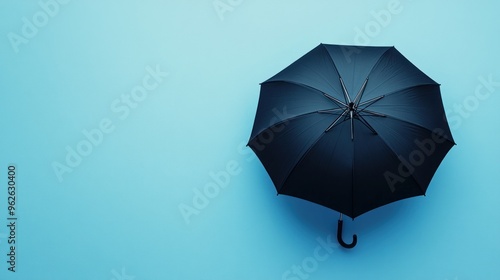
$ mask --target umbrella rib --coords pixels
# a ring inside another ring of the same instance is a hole
[[[395,90],[389,93],[386,93],[382,96],[389,96],[395,94],[400,93],[413,88],[429,86],[440,86],[439,84],[435,83],[429,84],[431,83],[424,83],[426,84],[422,84],[414,85],[410,86]],[[359,106],[362,106],[362,104],[366,103],[374,99],[378,98],[378,96],[367,101],[362,102]],[[378,88],[380,85],[375,88],[371,89],[371,91],[372,91]]]
[[[249,143],[256,139],[260,134],[274,126],[283,124],[292,120],[298,119],[298,118],[313,114],[320,113],[331,113],[327,111],[333,110],[337,110],[341,109],[345,110],[330,126],[328,130],[330,130],[338,121],[341,117],[345,115],[345,113],[349,110],[346,110],[343,108],[336,109],[335,107],[335,109],[316,111],[305,113],[286,119],[282,120],[281,121],[276,123],[271,126],[267,127],[264,129],[255,134],[255,136],[249,139],[248,143]]]
[[[369,100],[363,102],[356,106],[360,107],[358,106],[365,106],[365,105],[367,106],[362,109],[363,110],[367,108],[375,103],[385,97],[385,95],[381,95],[381,96],[376,97]]]
[[[395,120],[407,123],[411,125],[416,126],[422,129],[424,129],[430,132],[432,132],[432,130],[421,125],[405,120],[395,117],[391,115],[387,115],[375,112],[370,110],[366,110],[366,107],[367,108],[373,104],[373,103],[362,109],[358,112],[359,116],[361,116],[360,112],[361,113],[366,113],[371,114],[367,116],[369,116],[388,117]],[[420,84],[422,85],[418,85],[412,86],[397,90],[379,97],[371,99],[360,104],[360,106],[369,102],[374,101],[374,102],[379,101],[374,99],[380,99],[383,97],[389,96],[395,94],[400,93],[409,89],[420,87],[429,86],[438,86],[439,88],[439,84]],[[447,137],[445,136],[446,140],[450,142],[451,143],[455,144],[455,142]]]
[[[374,128],[363,118],[363,116],[358,114],[358,115],[360,122],[364,124],[368,129],[372,131],[372,133],[376,134],[376,135],[378,134]]]
[[[314,141],[300,157],[290,170],[283,181],[279,190],[278,193],[283,193],[282,191],[286,184],[290,176],[297,167],[304,159],[307,155],[312,149],[326,134],[326,132],[325,132],[321,134],[316,141]]]
[[[432,133],[433,131],[420,125],[394,117],[390,116],[386,116],[389,118],[399,121],[404,122],[412,126],[415,126]],[[372,127],[373,131],[382,139],[382,142],[392,153],[397,158],[398,153],[385,141],[383,136],[377,133],[376,132]],[[425,195],[425,191],[424,189],[419,182],[415,177],[416,176],[412,173],[410,177],[416,184],[422,193],[422,195]],[[371,127],[367,121],[360,115],[359,114],[360,120],[363,124],[365,122],[361,121],[361,118],[365,121],[367,125]],[[449,139],[445,134],[444,138],[448,141],[453,144],[455,144],[454,142]]]
[[[392,153],[398,160],[399,162],[398,154],[391,146],[387,144],[387,143],[379,133],[379,136],[382,140],[382,142]],[[414,173],[411,173],[409,177],[413,179],[413,180],[416,184],[418,187],[421,192],[422,190],[422,195],[425,195],[425,191],[424,189],[417,180],[414,175]]]
[[[346,99],[346,103],[351,103],[351,100],[345,85],[343,80],[342,77],[339,76],[339,78],[342,88],[344,95],[345,101]]]
[[[333,101],[339,105],[340,108],[342,108],[341,106],[347,107],[348,105],[345,103],[330,95],[326,93],[323,93],[324,96]]]
[[[379,59],[377,61],[372,67],[368,73],[367,76],[368,77],[372,74],[373,70],[379,65],[382,60],[383,57],[387,54],[389,50],[394,49],[395,49],[393,45],[392,47],[388,47],[386,51],[384,51],[384,53],[380,55]]]
[[[364,82],[361,88],[357,94],[354,100],[354,102],[356,105],[358,107],[365,90],[367,82],[368,82],[368,77],[367,77]]]
[[[351,101],[348,93],[344,83],[337,66],[336,65],[332,57],[326,47],[322,44],[323,48],[327,55],[335,70],[336,71],[341,83],[342,88],[346,102],[346,103],[350,103]],[[344,105],[347,106],[347,105],[348,104]]]
[[[327,98],[335,102],[336,105],[340,107],[338,108],[343,108],[340,106],[347,106],[347,104],[346,104],[334,97],[323,91],[319,89],[302,83],[286,80],[274,80],[272,81],[261,83],[261,85],[267,83],[287,83],[295,85],[308,89],[316,91],[320,93]]]
[[[330,131],[337,123],[347,112],[347,110],[345,110],[342,114],[337,117],[332,124],[328,127],[327,128],[325,131],[326,132]]]
[[[382,60],[382,59],[391,49],[395,49],[393,45],[392,47],[388,47],[387,50],[385,50],[383,54],[381,54],[377,61],[372,67],[368,73],[365,82],[362,87],[362,88],[364,92],[364,87],[366,86],[366,82],[367,82],[374,69],[379,65]],[[370,101],[370,100],[357,105],[358,107],[360,106],[364,106],[364,104],[365,104]],[[380,99],[373,101],[375,102],[381,99],[384,95],[378,98],[380,98]],[[373,104],[372,102],[371,104],[367,106],[367,107]],[[361,101],[361,97],[359,101],[360,103]],[[376,99],[375,97],[374,99]],[[371,100],[373,100],[372,98]]]
[[[395,94],[400,93],[413,88],[428,86],[440,86],[437,84],[422,84],[418,85],[415,85],[396,90],[391,92],[371,99],[363,102],[361,102],[356,106],[358,107],[363,106],[367,106],[362,109],[361,108],[360,112],[372,105],[376,102],[385,97],[388,96]]]
[[[423,126],[419,124],[414,123],[409,121],[398,118],[393,116],[387,115],[386,117],[394,120],[406,123],[410,125],[414,126],[432,133],[434,132],[433,130]],[[451,140],[446,136],[448,135],[443,135],[444,138],[448,141],[453,144],[457,144],[452,140]]]
[[[346,109],[342,108],[333,108],[335,109],[320,110],[316,112],[319,113],[328,113],[332,114],[336,112],[337,111],[341,111]]]
[[[259,136],[257,135],[259,135],[265,131],[273,127],[274,126],[280,125],[295,119],[309,115],[318,113],[317,111],[313,111],[313,112],[304,113],[299,115],[282,120],[267,127],[255,134],[255,136],[249,139],[248,143],[249,143]]]
[[[367,115],[370,116],[384,117],[389,118],[398,121],[403,122],[408,124],[419,128],[427,131],[433,133],[433,130],[416,123],[415,123],[405,120],[389,115],[385,115],[367,110],[363,112],[376,113],[372,115]],[[443,135],[444,138],[451,143],[456,144],[453,140],[451,140],[445,135]],[[359,117],[362,117],[362,115],[358,114]],[[362,118],[367,122],[366,119]]]
[[[392,91],[392,92],[385,94],[385,96],[393,95],[399,93],[400,93],[407,90],[420,87],[431,86],[437,86],[439,88],[440,85],[436,83],[432,84],[431,84],[425,83],[427,84],[422,84],[409,86],[407,87]]]
[[[339,78],[341,78],[340,73],[338,70],[338,69],[334,61],[327,48],[323,45],[322,45],[327,55],[330,60],[330,61],[335,69],[335,71],[336,71]]]

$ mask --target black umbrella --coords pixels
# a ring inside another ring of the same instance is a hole
[[[346,244],[341,240],[342,222],[342,213],[353,218],[383,205],[413,196],[424,195],[437,168],[454,143],[444,112],[439,85],[416,67],[393,47],[364,47],[321,44],[274,76],[261,84],[261,88],[257,111],[249,145],[265,167],[279,194],[294,196],[331,208],[341,213],[338,224],[338,240],[344,247],[353,248],[358,238],[354,235],[352,244]]]

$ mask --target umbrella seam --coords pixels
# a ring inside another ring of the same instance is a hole
[[[387,118],[390,118],[397,121],[403,122],[408,124],[422,129],[427,131],[431,133],[435,132],[434,131],[421,125],[395,117],[390,115],[386,115]],[[453,144],[455,144],[456,143],[452,140],[450,138],[449,140],[447,135],[443,135],[444,138],[448,141]],[[378,132],[377,133],[378,135]]]
[[[337,45],[320,44],[318,51],[314,57],[317,60],[322,53],[329,58],[321,58],[319,62],[323,68],[317,69],[311,66],[310,62],[303,65],[304,67],[298,69],[304,72],[279,79],[261,83],[262,87],[266,83],[279,83],[275,86],[270,86],[270,88],[276,87],[276,89],[283,87],[278,84],[281,83],[290,87],[296,86],[295,90],[299,92],[307,90],[306,94],[302,93],[305,98],[310,97],[316,98],[315,103],[321,107],[328,105],[316,96],[316,94],[321,94],[335,104],[331,106],[330,112],[320,109],[315,111],[313,105],[309,106],[298,105],[292,104],[294,114],[287,114],[287,119],[275,119],[276,123],[267,125],[263,122],[262,129],[251,138],[248,145],[275,125],[283,125],[292,120],[291,127],[285,127],[283,139],[287,140],[288,135],[297,135],[301,137],[309,135],[306,142],[297,142],[295,151],[291,157],[288,157],[290,165],[282,166],[287,169],[281,169],[281,178],[279,183],[278,194],[294,193],[295,187],[308,187],[310,181],[303,181],[303,185],[299,186],[294,184],[293,179],[297,176],[304,175],[301,173],[309,170],[307,164],[311,160],[314,167],[314,156],[324,156],[323,146],[328,145],[328,150],[332,145],[334,150],[338,148],[343,150],[343,155],[352,152],[351,163],[351,211],[348,216],[352,215],[352,219],[365,213],[390,203],[398,201],[405,198],[397,198],[409,194],[404,192],[387,197],[390,201],[382,204],[366,211],[364,206],[360,203],[360,214],[355,213],[356,209],[354,204],[355,194],[360,194],[363,198],[363,188],[360,189],[360,193],[355,193],[357,181],[363,182],[365,180],[361,177],[354,177],[357,175],[363,175],[364,170],[359,166],[364,160],[364,154],[359,151],[362,146],[356,148],[356,145],[364,145],[363,141],[354,142],[352,125],[355,120],[352,115],[356,112],[350,102],[349,105],[351,120],[351,141],[343,143],[342,138],[334,134],[330,140],[330,136],[324,137],[329,131],[316,131],[311,135],[308,128],[302,129],[295,131],[294,125],[310,119],[316,124],[308,124],[309,127],[319,124],[314,121],[317,118],[325,121],[329,118],[323,118],[314,114],[332,113],[334,118],[339,115],[338,110],[344,110],[340,96],[338,101],[329,98],[328,92],[333,91],[336,97],[343,94],[345,99],[349,99],[349,95],[345,89],[341,75],[345,73],[347,77],[352,77],[350,83],[353,88],[354,80],[358,81],[355,77],[363,77],[360,75],[355,75],[360,65],[356,64],[358,60],[368,55],[371,62],[364,67],[362,73],[366,73],[366,79],[371,76],[378,77],[378,70],[391,75],[385,75],[389,78],[379,80],[374,88],[369,90],[372,94],[365,96],[361,96],[358,104],[361,103],[361,97],[370,98],[369,96],[377,95],[382,97],[389,96],[394,96],[388,102],[375,106],[375,111],[383,110],[388,110],[390,115],[373,112],[368,110],[368,107],[372,106],[374,102],[366,101],[363,109],[359,110],[359,116],[358,120],[369,127],[371,123],[378,124],[377,130],[371,129],[372,132],[376,132],[380,138],[376,141],[379,148],[391,162],[387,162],[381,166],[377,171],[383,172],[403,163],[404,159],[396,152],[399,151],[405,154],[410,150],[411,146],[399,146],[397,142],[411,142],[414,136],[416,140],[430,135],[434,135],[436,129],[447,129],[445,133],[438,135],[442,140],[448,151],[452,148],[447,146],[455,145],[448,122],[445,116],[444,121],[434,120],[435,114],[426,114],[427,107],[417,103],[416,110],[404,110],[406,106],[410,106],[411,102],[402,106],[398,106],[389,102],[405,98],[409,92],[409,97],[416,96],[421,92],[433,101],[437,90],[442,105],[434,107],[440,110],[444,109],[439,87],[440,85],[424,73],[403,55],[393,46],[386,47],[375,52],[379,57],[368,52],[358,57],[351,66],[352,73],[346,72],[349,68],[344,71],[344,66],[345,58],[341,60],[338,48],[332,49],[328,47]],[[407,198],[415,196],[425,195],[429,185],[422,173],[412,173],[407,178],[406,184],[411,194]],[[416,74],[411,77],[399,82],[397,78],[403,74],[412,74],[413,71],[406,72],[403,66],[404,62],[410,64],[406,68],[411,66],[424,76],[430,80],[421,79]],[[331,197],[324,197],[320,199],[310,196],[315,199],[309,200],[298,195],[288,195],[313,202],[327,207],[340,212],[330,205],[331,201]],[[300,78],[303,73],[315,74],[319,73],[321,79],[304,80]],[[334,83],[335,77],[333,71],[335,71],[343,87],[342,92],[337,88],[338,84]],[[376,188],[390,187],[390,183],[384,184],[381,178]],[[393,69],[392,62],[397,63],[400,55],[402,59],[400,65],[395,63]],[[386,121],[373,118],[373,116],[378,117],[387,117]],[[342,181],[348,180],[347,174],[343,173],[342,177]],[[348,212],[349,206],[338,209]],[[344,161],[343,169],[348,169],[347,162]],[[269,106],[275,104],[274,99],[271,98]],[[356,161],[355,157],[359,152],[360,161]],[[366,184],[370,185],[374,181],[368,180]],[[324,68],[329,71],[324,72],[318,71]],[[265,114],[270,113],[266,105]],[[321,194],[323,193],[314,191],[312,194]],[[283,98],[287,98],[286,94],[281,94]],[[348,119],[344,118],[340,123],[343,123]],[[348,202],[344,199],[342,205],[344,205]],[[343,192],[348,196],[348,189]],[[323,86],[324,80],[329,82]],[[392,90],[384,90],[384,88],[392,88]],[[320,161],[323,163],[328,163],[331,161]],[[293,81],[294,76],[299,82]],[[313,200],[322,201],[323,203],[316,202]],[[333,151],[327,154],[334,155]],[[322,187],[329,188],[328,184]],[[352,145],[351,150],[347,145]],[[264,116],[259,120],[265,120]],[[251,147],[257,155],[257,151]],[[433,168],[433,174],[437,171]],[[396,124],[396,128],[391,126]],[[356,164],[360,167],[356,169]],[[348,187],[345,183],[343,187]],[[271,174],[270,170],[265,169]],[[389,92],[384,95],[383,92]],[[308,55],[306,54],[299,59]],[[341,74],[339,70],[343,70]],[[439,88],[435,88],[436,84]],[[339,57],[340,60],[335,59]],[[343,130],[342,135],[345,134]],[[310,173],[313,175],[317,173]]]
[[[414,88],[422,87],[427,86],[436,86],[439,88],[440,85],[436,83],[431,84],[429,83],[422,83],[424,84],[414,85],[410,86],[395,90],[389,93],[380,95],[381,96],[388,96],[399,93],[406,90]],[[373,92],[373,90],[378,88],[378,87],[382,85],[380,85],[375,88],[371,89]],[[375,96],[374,98],[376,98]]]
[[[422,193],[421,195],[425,195],[426,191],[426,189],[425,191],[419,182],[418,182],[413,173],[410,176],[411,179],[415,182],[419,189]],[[387,144],[385,140],[381,141],[387,146],[396,157],[397,159],[397,153]],[[399,159],[397,160],[400,162],[402,162]]]
[[[337,73],[339,78],[341,77],[339,72],[337,66],[333,60],[333,58],[326,47],[322,43],[321,47],[322,46],[324,51],[325,51],[329,58],[331,62],[334,67],[334,68]]]
[[[311,89],[312,90],[317,91],[323,95],[328,93],[325,92],[317,88],[313,87],[312,86],[297,82],[282,79],[278,79],[280,80],[267,81],[261,84],[261,87],[263,84],[272,83],[287,83],[303,87],[307,89]],[[340,106],[339,107],[340,109]]]
[[[393,47],[388,47],[388,49],[382,54],[380,56],[377,61],[372,67],[368,73],[367,76],[368,78],[372,73],[373,71],[378,65],[381,61],[383,57],[387,54],[388,51],[392,49],[397,50]]]
[[[402,163],[401,162],[398,157],[398,154],[386,141],[380,134],[376,134],[381,138],[383,144],[388,148],[390,149],[390,150],[396,158],[398,158],[398,162]],[[422,191],[422,195],[425,195],[426,192],[421,185],[417,180],[414,175],[414,173],[413,173],[409,175],[417,185],[420,191]]]
[[[305,113],[292,117],[282,120],[281,121],[267,127],[255,134],[255,136],[249,139],[248,143],[255,139],[260,134],[269,129],[273,126],[282,124],[291,120],[304,116],[316,113],[318,113],[318,111],[312,111],[314,112],[309,112]],[[274,82],[281,83],[287,83],[299,86],[316,91],[320,93],[324,96],[326,93],[316,88],[300,83],[284,80],[277,80],[275,81],[265,82],[261,84],[261,85],[265,83],[276,83]],[[334,102],[333,102],[329,99],[325,97],[329,101],[334,104],[341,109],[344,109]]]
[[[319,112],[315,111],[316,112],[310,112],[298,115],[281,121],[274,124],[268,127],[267,127],[261,131],[257,132],[254,137],[250,138],[248,144],[256,138],[265,131],[269,129],[272,129],[272,126],[280,125],[290,121],[298,119],[298,118],[314,114]]]
[[[323,132],[306,150],[300,157],[298,161],[296,162],[288,173],[283,181],[283,182],[279,191],[283,190],[284,187],[289,178],[292,173],[296,168],[303,160],[306,156],[312,149],[326,134],[326,132]]]
[[[383,114],[387,115],[384,117],[388,117],[392,119],[410,124],[426,130],[430,132],[432,132],[432,130],[419,124],[404,120],[400,118],[395,117],[386,113]],[[395,94],[399,93],[405,90],[422,86],[440,86],[436,84],[423,84],[421,85],[413,86],[404,88],[384,95],[386,97]],[[455,144],[454,140],[450,139],[449,139],[447,135],[445,135],[446,140],[454,144]],[[362,112],[373,104],[370,105],[362,109],[361,109],[359,113],[363,113]]]

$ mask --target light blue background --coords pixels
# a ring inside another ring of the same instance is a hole
[[[286,196],[278,196],[261,163],[242,145],[249,137],[258,100],[259,84],[320,43],[392,45],[441,85],[442,94],[456,143],[433,178],[426,197],[417,197],[380,208],[344,224],[345,236],[357,233],[360,241],[355,249],[320,250],[325,260],[316,260],[317,266],[307,270],[307,279],[426,279],[431,280],[500,279],[500,191],[497,180],[500,152],[498,148],[500,85],[481,91],[490,95],[480,100],[474,95],[482,77],[500,81],[498,19],[499,4],[495,1],[396,1],[398,11],[384,24],[377,23],[374,14],[387,9],[391,0],[339,1],[304,1],[220,0],[232,8],[219,16],[211,0],[185,1],[75,1],[59,5],[59,11],[15,52],[7,34],[12,32],[22,36],[23,17],[30,19],[43,8],[35,1],[1,1],[0,6],[0,178],[0,272],[0,279],[264,279],[303,279],[298,275],[282,278],[294,266],[312,265],[319,239],[335,239],[337,212]],[[85,138],[81,131],[95,129],[103,118],[110,118],[115,128],[71,173],[65,173],[60,183],[52,167],[53,162],[65,163],[66,146],[74,147]],[[17,273],[7,272],[6,218],[7,214],[6,176],[8,164],[17,165],[18,198]],[[113,101],[142,83],[147,66],[157,67],[170,74],[123,121],[110,107]],[[224,170],[227,164],[237,164],[238,174],[187,223],[178,207],[183,204],[193,206],[194,193],[213,181],[209,173]],[[363,41],[356,28],[369,33]]]

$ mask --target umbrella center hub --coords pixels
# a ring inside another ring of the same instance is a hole
[[[348,105],[349,112],[350,111],[355,111],[356,109],[355,103],[354,102],[350,102]]]

